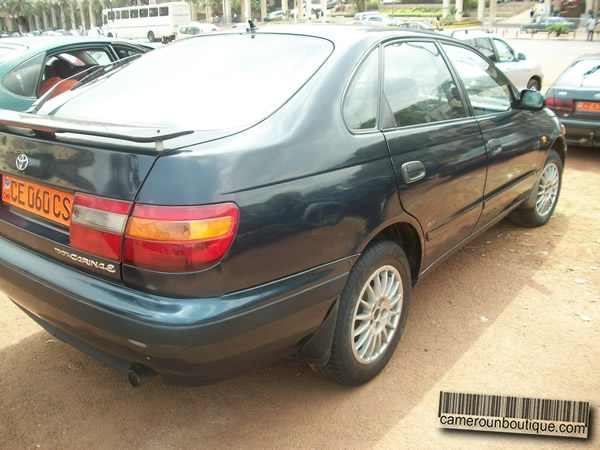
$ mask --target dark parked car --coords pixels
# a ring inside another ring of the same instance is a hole
[[[423,274],[509,213],[526,226],[543,226],[551,217],[559,196],[566,146],[555,113],[545,108],[542,94],[530,90],[519,94],[502,73],[470,46],[446,36],[411,31],[329,26],[281,27],[276,30],[216,34],[175,42],[50,100],[36,113],[0,112],[0,171],[2,175],[2,202],[0,206],[0,289],[22,309],[53,334],[126,373],[134,386],[157,373],[168,383],[211,382],[289,355],[312,365],[318,373],[350,385],[362,384],[379,373],[392,355],[406,324],[412,287]],[[163,71],[159,85],[152,75],[158,67],[179,67],[178,71]]]
[[[565,31],[557,32],[558,36],[562,33],[569,33],[575,28],[572,22],[564,18],[560,17],[545,17],[536,22],[530,23],[522,25],[522,30],[527,33],[545,31],[550,31],[552,26],[561,25]]]
[[[100,65],[110,64],[121,59],[144,53],[153,48],[118,39],[64,36],[62,37],[45,37],[13,38],[0,40],[0,107],[17,111],[25,111],[42,95],[59,81]]]
[[[555,111],[561,122],[566,128],[567,143],[585,146],[600,147],[600,54],[592,54],[579,57],[561,74],[557,80],[548,90],[546,94],[547,107]]]

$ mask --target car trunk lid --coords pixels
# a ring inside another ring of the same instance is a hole
[[[123,234],[126,221],[133,207],[136,196],[157,158],[171,150],[195,143],[208,141],[231,134],[232,130],[216,132],[198,132],[80,121],[48,116],[1,111],[0,116],[0,170],[2,195],[0,205],[0,236],[19,245],[78,269],[117,281],[121,280],[120,242],[112,242],[118,256],[104,256],[79,250],[73,247],[74,215],[80,214],[78,224],[94,223],[93,228],[101,233],[96,236],[102,240]],[[79,203],[79,211],[73,208]]]

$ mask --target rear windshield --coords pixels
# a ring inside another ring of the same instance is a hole
[[[578,62],[566,70],[559,79],[556,84],[558,87],[569,88],[577,88],[581,87],[592,88],[600,88],[600,58],[583,60]]]
[[[288,100],[318,69],[332,52],[333,44],[329,41],[313,37],[266,34],[218,35],[188,39],[149,53],[123,69],[109,75],[96,86],[69,100],[56,112],[56,116],[104,122],[158,126],[199,130],[214,130],[232,128],[254,123],[268,116]]]
[[[0,63],[11,59],[16,56],[21,52],[27,49],[23,46],[14,47],[12,46],[4,46],[0,45]]]

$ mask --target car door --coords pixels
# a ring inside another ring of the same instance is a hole
[[[476,52],[462,46],[451,44],[441,45],[452,63],[460,78],[468,97],[471,109],[480,127],[486,148],[488,164],[487,180],[485,186],[483,210],[477,228],[483,227],[508,211],[528,194],[535,182],[540,163],[540,139],[534,112],[523,110],[513,107],[516,99],[514,89],[504,75]]]
[[[405,211],[417,219],[425,236],[424,269],[470,235],[481,214],[486,172],[486,153],[477,119],[469,115],[466,102],[438,47],[434,42],[397,40],[383,46],[384,62],[382,114],[383,128],[395,170],[401,203]]]
[[[519,61],[512,48],[502,40],[497,38],[493,38],[492,41],[496,54],[496,58],[492,60],[512,82],[516,86],[520,89],[526,89],[530,77],[534,75],[529,69],[524,61]]]

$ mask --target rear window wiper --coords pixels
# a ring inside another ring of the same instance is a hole
[[[62,80],[56,84],[33,103],[31,107],[25,112],[32,113],[37,113],[42,106],[52,97],[52,94],[60,85],[68,80],[74,80],[78,82],[71,90],[75,89],[85,84],[87,84],[107,74],[115,71],[124,67],[142,55],[142,52],[104,65],[98,65],[90,67],[68,78]]]
[[[582,79],[581,86],[583,86],[583,80],[584,80],[588,77],[593,74],[600,69],[600,65],[597,65],[587,71],[582,75]]]
[[[80,83],[77,87],[81,85],[92,81],[108,73],[116,70],[122,68],[141,56],[143,53],[139,53],[104,65],[99,66],[95,66],[79,73],[75,76],[77,77],[83,74],[87,74],[80,79],[76,78]]]

